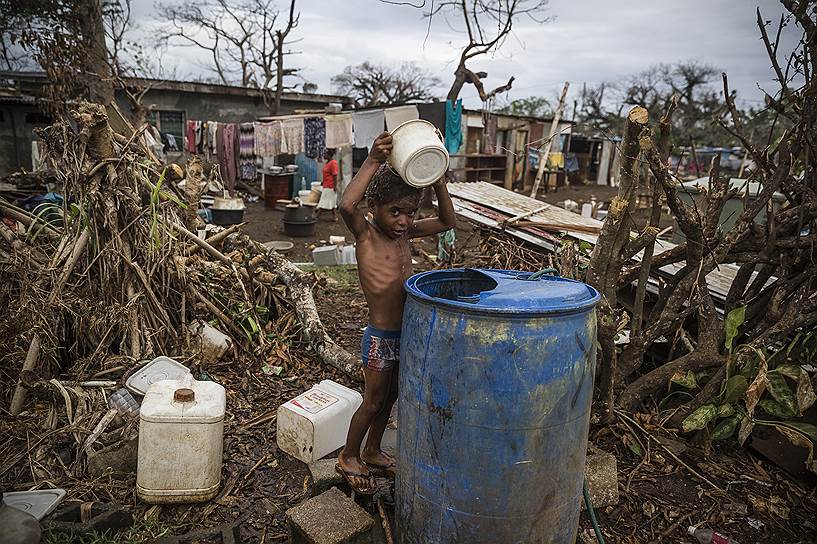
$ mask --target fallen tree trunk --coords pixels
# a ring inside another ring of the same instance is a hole
[[[361,381],[360,365],[358,359],[336,343],[327,333],[320,320],[309,282],[309,275],[298,269],[295,265],[273,250],[266,248],[259,243],[254,242],[255,248],[266,256],[268,264],[271,270],[275,270],[290,292],[290,296],[294,303],[297,316],[303,328],[304,334],[323,362],[346,374],[357,381]]]

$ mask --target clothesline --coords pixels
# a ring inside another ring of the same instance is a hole
[[[451,154],[457,153],[462,145],[462,100],[452,102],[401,106],[361,111],[300,113],[260,118],[254,122],[234,123],[188,119],[185,132],[184,149],[190,153],[202,155],[212,162],[217,162],[226,188],[233,190],[238,179],[250,181],[255,179],[258,169],[273,166],[280,155],[304,155],[306,159],[316,161],[322,158],[325,149],[360,148],[370,149],[375,139],[385,130],[391,131],[404,122],[415,119],[424,119],[435,125],[445,137],[445,144]]]

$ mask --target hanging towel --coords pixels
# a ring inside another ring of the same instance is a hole
[[[446,121],[446,102],[432,102],[425,104],[418,104],[417,106],[419,114],[419,118],[431,122],[445,137]]]
[[[230,190],[231,194],[234,189],[237,176],[236,150],[237,146],[237,125],[233,123],[219,123],[221,135],[221,144],[218,150],[221,175],[226,189]]]
[[[212,155],[218,155],[218,129],[220,124],[218,122],[214,122],[210,121],[212,122],[208,122],[208,138],[209,150]]]
[[[304,122],[303,118],[296,118],[292,119],[285,119],[281,121],[281,153],[296,155],[304,151]]]
[[[196,140],[195,136],[196,128],[196,121],[192,120],[188,120],[186,123],[186,131],[184,140],[185,150],[190,153],[195,153],[196,149]]]
[[[321,158],[325,149],[326,133],[326,124],[324,119],[319,117],[308,117],[303,120],[304,138],[304,147],[306,156],[314,159]]]
[[[385,129],[385,115],[383,110],[371,110],[352,114],[354,146],[360,148],[371,148],[374,141]]]
[[[387,109],[384,111],[387,130],[391,131],[404,122],[411,120],[419,119],[419,113],[417,107],[414,105],[408,105]]]
[[[445,144],[449,154],[456,154],[462,145],[463,138],[462,131],[462,99],[457,99],[456,104],[449,100],[446,101],[445,114]]]
[[[245,180],[254,180],[256,176],[255,161],[255,146],[254,127],[253,123],[241,123],[240,128],[239,145],[240,179]]]
[[[346,146],[352,145],[352,114],[340,114],[338,115],[328,115],[325,117],[326,125],[326,147],[336,149]]]

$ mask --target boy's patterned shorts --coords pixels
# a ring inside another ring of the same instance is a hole
[[[386,371],[390,370],[399,362],[400,340],[401,331],[384,331],[368,325],[364,332],[361,345],[361,355],[364,368],[376,371]]]

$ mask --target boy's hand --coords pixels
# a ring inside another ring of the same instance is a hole
[[[391,134],[388,132],[382,132],[375,140],[372,146],[372,148],[369,154],[369,158],[374,161],[380,163],[387,161],[393,146],[393,140]]]

